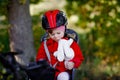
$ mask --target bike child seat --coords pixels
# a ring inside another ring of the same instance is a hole
[[[66,29],[65,34],[68,38],[71,38],[79,44],[79,36],[78,35],[74,30],[70,29]],[[42,42],[48,39],[49,39],[49,37],[48,33],[45,33],[41,38],[40,42],[41,41]],[[70,75],[70,80],[74,80],[75,70],[76,69],[72,69]]]

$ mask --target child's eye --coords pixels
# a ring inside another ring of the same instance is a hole
[[[53,36],[56,34],[51,34]]]
[[[60,32],[57,32],[57,34],[60,34]]]
[[[50,34],[49,32],[49,35],[54,36],[55,34],[54,33]]]

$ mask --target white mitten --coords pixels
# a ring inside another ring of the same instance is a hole
[[[62,46],[63,42],[62,44],[60,40],[59,40],[58,45],[58,47],[57,51],[54,52],[54,56],[57,57],[58,61],[60,61],[60,62],[64,60],[65,56],[64,57],[63,45]]]

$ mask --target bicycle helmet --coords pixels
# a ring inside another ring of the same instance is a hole
[[[46,30],[56,28],[63,25],[66,26],[67,24],[67,19],[63,11],[57,10],[52,10],[45,12],[45,13],[42,18],[42,27]]]

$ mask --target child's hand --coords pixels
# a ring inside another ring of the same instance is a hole
[[[65,61],[65,68],[70,70],[74,68],[74,62],[70,61]]]

